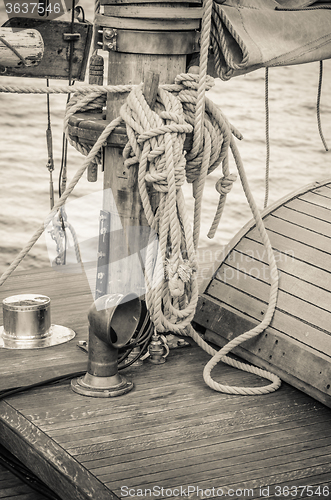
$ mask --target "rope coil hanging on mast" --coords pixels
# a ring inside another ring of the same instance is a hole
[[[229,172],[228,153],[232,152],[251,208],[264,243],[267,247],[272,279],[269,306],[263,322],[247,334],[249,338],[258,334],[266,328],[271,321],[277,298],[278,274],[270,243],[258,210],[250,191],[233,135],[240,138],[240,134],[230,125],[219,109],[204,96],[212,81],[207,76],[207,65],[212,5],[212,0],[205,0],[201,38],[200,70],[199,75],[191,74],[179,75],[174,85],[163,85],[159,89],[156,111],[151,111],[142,95],[141,86],[89,87],[90,94],[81,99],[83,88],[77,89],[78,93],[68,102],[65,123],[66,130],[70,116],[85,106],[95,107],[95,99],[99,108],[100,102],[106,99],[106,92],[131,92],[121,111],[121,116],[108,124],[92,148],[78,145],[86,159],[40,228],[0,280],[1,285],[43,232],[45,226],[62,206],[89,165],[95,160],[107,138],[124,119],[130,144],[125,150],[125,159],[132,164],[139,163],[139,188],[147,219],[158,234],[159,248],[156,263],[153,255],[148,255],[146,265],[147,301],[152,320],[159,332],[170,331],[189,335],[209,353],[215,354],[193,329],[191,323],[194,316],[198,295],[195,253],[198,245],[202,207],[202,196],[206,176],[222,162],[223,178],[219,183],[220,199],[216,216],[210,234],[215,232],[224,204],[224,200],[234,180],[234,175]],[[280,386],[280,379],[268,372],[254,368],[254,372],[272,381],[272,385],[259,389],[233,388],[214,383],[210,376],[210,371],[219,359],[238,368],[243,368],[240,363],[235,364],[225,356],[233,346],[233,342],[211,359],[205,370],[204,379],[209,386],[224,392],[246,394],[260,394],[274,391]],[[195,204],[193,233],[190,227],[181,188],[186,177],[193,185]],[[145,187],[152,180],[162,195],[160,206],[156,214],[152,213]],[[194,129],[193,146],[190,152],[185,156],[183,148],[185,134]],[[247,335],[236,338],[236,345],[247,339]]]
[[[125,122],[129,142],[122,153],[127,167],[139,163],[138,183],[142,202],[148,223],[158,233],[159,245],[157,258],[152,252],[147,252],[145,277],[147,286],[146,301],[157,332],[169,331],[190,335],[205,349],[214,356],[214,352],[194,331],[191,325],[195,312],[198,296],[195,254],[199,238],[202,196],[206,176],[222,162],[223,176],[217,185],[221,197],[209,237],[215,233],[224,205],[226,197],[236,177],[229,172],[228,152],[231,147],[237,163],[242,167],[239,155],[232,137],[234,130],[220,112],[206,99],[205,94],[211,83],[207,76],[207,64],[212,0],[205,3],[201,41],[200,66],[199,75],[178,75],[175,84],[185,87],[176,91],[176,98],[159,88],[156,108],[152,111],[146,103],[140,86],[133,89],[121,110],[121,116]],[[270,259],[272,283],[270,305],[261,327],[248,332],[248,336],[255,336],[266,328],[271,320],[276,303],[278,284],[278,275],[270,244],[257,208],[249,192],[246,177],[241,174],[249,200],[265,244],[269,246],[268,254]],[[185,208],[185,203],[181,190],[185,175],[188,181],[193,183],[195,206],[193,234],[190,229]],[[242,394],[260,394],[275,391],[280,385],[279,378],[268,372],[252,367],[253,372],[270,379],[272,384],[261,389],[242,389]],[[241,388],[231,388],[214,383],[210,376],[210,371],[217,361],[215,355],[204,371],[205,382],[210,386],[223,392],[238,393]],[[146,183],[153,183],[155,189],[162,193],[158,211],[153,214]],[[194,128],[193,148],[186,156],[186,163],[183,155],[183,134],[189,132]],[[241,363],[235,364],[225,356],[224,348],[218,358],[240,369]],[[68,123],[70,113],[76,112],[81,104],[76,103],[65,118]],[[211,111],[212,119],[206,119],[206,112]],[[212,147],[216,143],[219,148],[211,154]],[[191,129],[185,128],[185,124],[191,125]],[[86,106],[91,104],[86,97]]]

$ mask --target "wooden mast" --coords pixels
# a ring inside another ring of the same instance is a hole
[[[152,72],[158,76],[160,84],[173,83],[177,74],[185,72],[187,67],[187,55],[198,51],[198,31],[200,25],[201,9],[197,0],[193,3],[170,1],[166,3],[130,3],[130,0],[101,0],[104,7],[104,16],[97,16],[97,23],[103,23],[103,45],[109,51],[108,74],[108,85],[138,84],[146,80],[148,73]],[[107,147],[104,152],[104,210],[110,213],[110,261],[107,289],[108,293],[125,293],[133,291],[140,295],[144,295],[144,284],[142,272],[142,261],[139,252],[146,247],[149,230],[142,206],[138,188],[138,171],[137,164],[127,169],[124,165],[121,147]],[[119,111],[127,95],[109,94],[107,101],[107,120],[112,120],[119,115]],[[158,196],[154,191],[152,198],[156,208]]]

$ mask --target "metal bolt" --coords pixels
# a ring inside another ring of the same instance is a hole
[[[116,41],[112,42],[109,42],[104,45],[110,50],[116,50]]]
[[[104,46],[108,48],[110,50],[116,50],[117,40],[117,30],[112,28],[106,28],[108,29],[104,29],[103,34]],[[108,42],[106,41],[109,40]]]
[[[114,38],[112,37],[116,36],[117,32],[116,30],[112,28],[107,28],[109,29],[105,29],[103,33],[104,34],[104,38],[109,39]]]

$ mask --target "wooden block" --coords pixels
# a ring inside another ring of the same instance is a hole
[[[9,68],[5,75],[12,76],[16,76],[40,78],[69,79],[69,42],[64,40],[63,35],[71,31],[71,23],[62,21],[46,21],[37,19],[19,18],[12,18],[5,23],[5,27],[28,29],[36,29],[40,34],[44,44],[44,54],[39,64],[32,67]],[[80,35],[79,40],[74,42],[73,49],[72,68],[72,72],[71,76],[73,80],[84,80],[92,34],[92,24],[87,22],[85,23],[75,23],[74,28],[76,33]]]
[[[14,32],[11,28],[0,28],[0,66],[7,68],[33,67],[39,64],[43,57],[44,49],[43,39],[38,31],[34,29],[22,30]]]
[[[144,80],[143,91],[144,96],[150,108],[153,109],[156,101],[158,90],[160,75],[151,71],[148,71],[145,76]]]

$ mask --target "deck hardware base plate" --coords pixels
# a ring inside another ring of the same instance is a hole
[[[127,380],[121,375],[121,383],[113,387],[105,388],[100,388],[88,385],[83,381],[84,377],[80,377],[76,378],[71,381],[71,387],[73,391],[79,394],[86,396],[102,398],[106,398],[119,396],[127,393],[132,390],[134,386],[133,382]]]
[[[9,343],[3,339],[4,330],[3,325],[0,329],[0,348],[11,349],[38,349],[42,348],[55,346],[69,341],[73,339],[77,334],[71,329],[63,326],[57,325],[51,325],[47,336],[43,338],[39,339],[33,338],[30,342],[26,339],[20,340],[15,339],[15,341]]]

